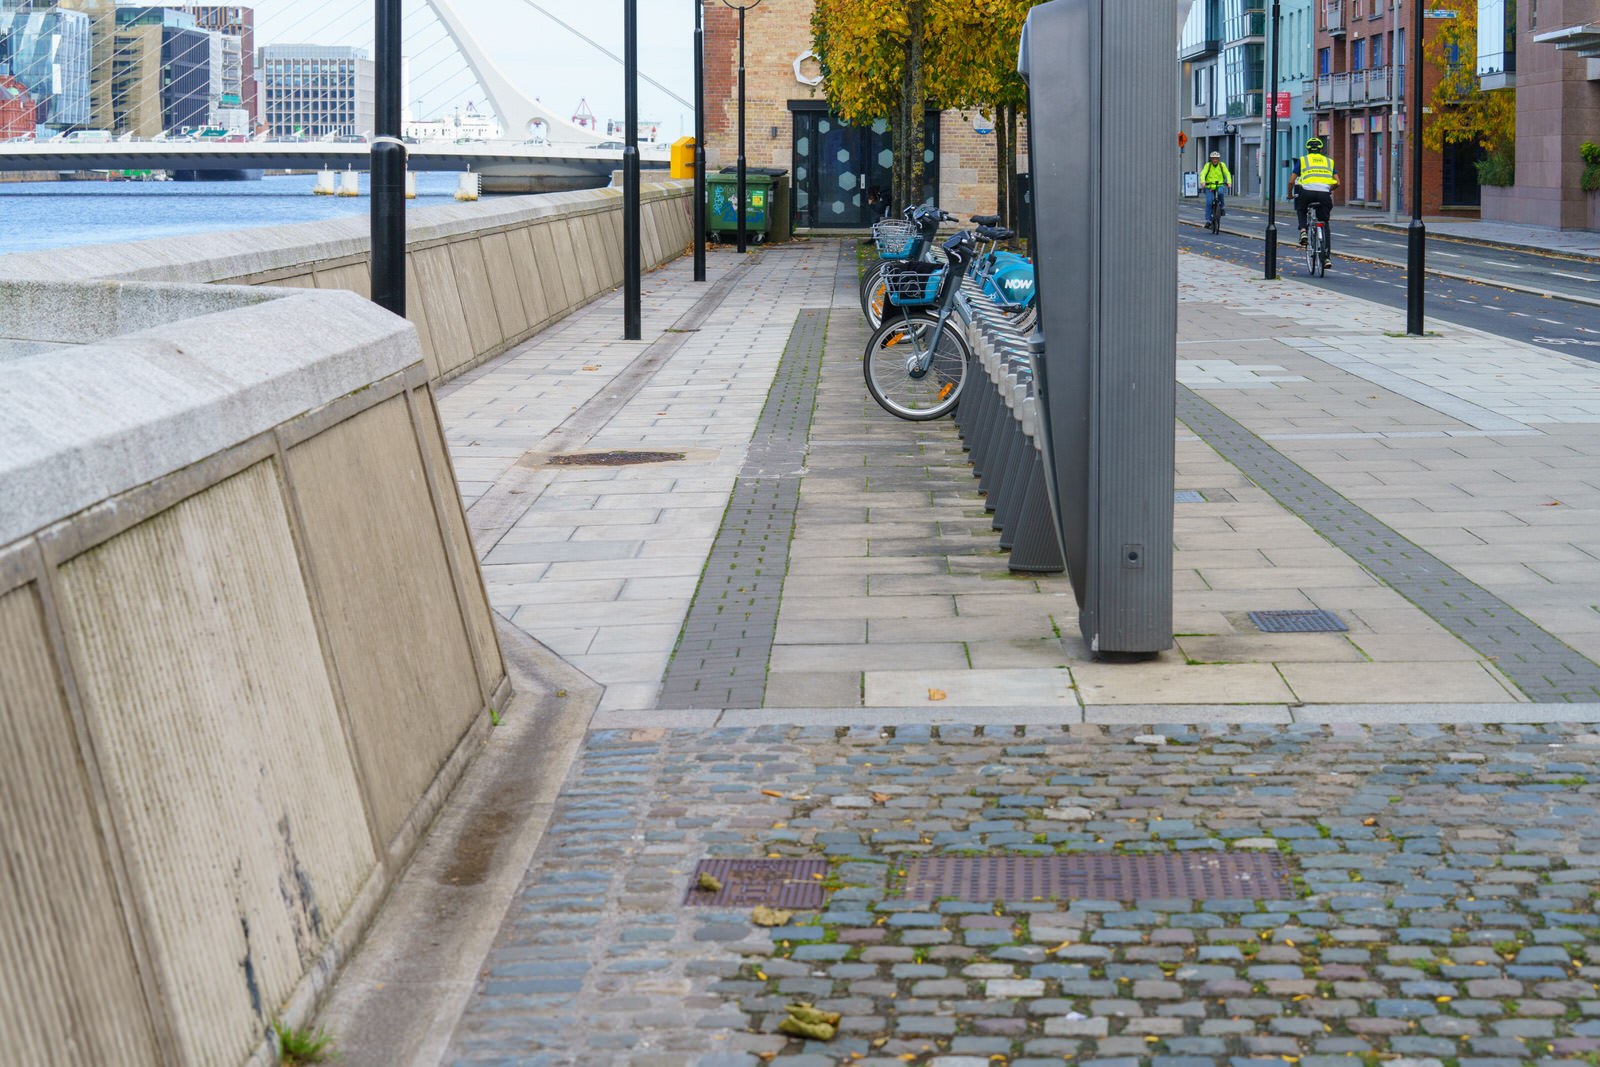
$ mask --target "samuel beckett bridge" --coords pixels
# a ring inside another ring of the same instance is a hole
[[[414,171],[472,171],[483,175],[487,187],[500,191],[539,192],[601,186],[621,164],[623,154],[614,137],[572,122],[525,92],[489,57],[449,0],[422,0],[444,31],[440,42],[454,45],[447,59],[458,57],[496,115],[506,139],[493,141],[415,143],[407,146],[407,167]],[[122,138],[92,142],[61,140],[0,143],[0,171],[175,170],[194,171],[368,169],[371,147],[364,141],[253,140],[233,143],[184,140],[135,140]],[[640,144],[640,159],[644,167],[667,165],[668,145]],[[530,0],[523,1],[576,35],[581,34]],[[690,103],[652,79],[640,76],[686,106]],[[615,61],[619,58],[591,40],[582,38]]]

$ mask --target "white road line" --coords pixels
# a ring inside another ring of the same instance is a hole
[[[1538,321],[1549,324],[1559,326],[1564,325],[1559,321],[1546,318],[1539,318]]]
[[[1549,271],[1553,275],[1570,279],[1582,281],[1590,283],[1600,282],[1600,277],[1578,275],[1560,271]]]
[[[1463,258],[1458,254],[1435,250],[1434,254],[1441,257],[1457,259]]]

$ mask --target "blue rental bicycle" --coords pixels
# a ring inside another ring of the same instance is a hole
[[[881,279],[882,271],[891,264],[910,262],[937,262],[936,241],[939,223],[949,216],[931,205],[908,208],[901,219],[884,219],[874,224],[872,234],[880,258],[862,276],[860,296],[863,312],[870,328],[875,329],[882,321],[886,300],[886,290]]]
[[[945,263],[913,262],[887,264],[880,272],[887,302],[883,321],[870,335],[863,358],[864,375],[869,394],[890,414],[912,421],[927,421],[947,414],[959,403],[971,355],[957,313],[963,281],[977,256],[977,239],[971,231],[959,231],[942,243]],[[940,212],[941,219],[953,221],[953,216]]]
[[[972,216],[977,240],[985,243],[967,282],[988,298],[1006,315],[1015,316],[1014,327],[1026,333],[1038,318],[1034,297],[1034,273],[1031,258],[995,247],[999,242],[1010,240],[1016,233],[998,226],[999,216]],[[954,218],[934,206],[909,209],[904,220],[883,220],[873,226],[873,236],[881,258],[864,273],[861,288],[861,304],[869,329],[875,329],[882,323],[887,302],[887,289],[881,273],[893,262],[939,263],[940,257],[935,238],[939,222]]]

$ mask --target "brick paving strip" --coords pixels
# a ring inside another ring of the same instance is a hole
[[[1371,1067],[1380,1060],[1405,1067],[1583,1067],[1600,1057],[1600,736],[1590,724],[1542,726],[1094,726],[766,726],[736,729],[591,732],[452,1040],[445,1063],[721,1067],[860,1065],[1170,1067]],[[942,856],[1222,854],[1277,849],[1291,868],[1293,891],[1287,899],[913,901],[897,893],[911,859]],[[704,857],[826,858],[826,903],[774,930],[756,926],[744,909],[681,906],[692,869]],[[842,1015],[838,1036],[821,1043],[776,1033],[787,1004],[799,1000]]]
[[[761,706],[787,562],[829,314],[828,308],[804,308],[798,314],[703,573],[656,701],[660,708],[753,708]]]
[[[1198,435],[1278,501],[1385,583],[1490,659],[1535,702],[1593,702],[1600,693],[1600,667],[1494,595],[1337,492],[1181,383],[1178,387],[1178,416]]]

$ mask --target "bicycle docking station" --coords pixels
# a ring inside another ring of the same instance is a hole
[[[1030,10],[1021,38],[1018,71],[1028,83],[1028,142],[1032,189],[1032,243],[1040,324],[1026,351],[997,333],[990,348],[1005,355],[1004,374],[985,368],[992,390],[972,389],[959,407],[963,429],[985,417],[987,393],[997,393],[1037,453],[1044,504],[1007,485],[1032,480],[993,463],[990,484],[1001,481],[996,515],[1005,504],[1017,509],[1012,551],[1055,538],[1080,608],[1079,629],[1096,655],[1149,655],[1172,647],[1173,532],[1177,281],[1177,220],[1170,193],[1176,177],[1170,134],[1176,79],[1177,22],[1173,0],[1052,0]],[[1030,380],[1017,403],[1022,376],[1011,368],[1026,355]],[[972,327],[987,338],[986,315],[973,313]],[[1029,459],[1014,433],[1009,448]],[[997,447],[985,442],[986,461]]]

